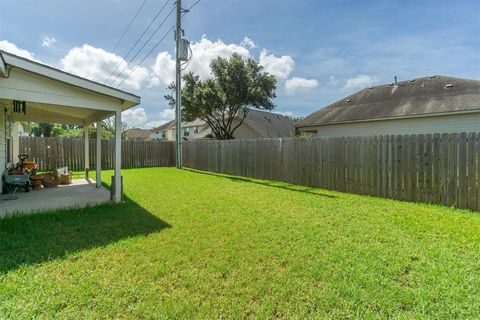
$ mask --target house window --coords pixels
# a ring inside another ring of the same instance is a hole
[[[161,138],[164,139],[166,138],[166,133],[167,132],[163,131],[161,133]]]
[[[196,125],[194,128],[194,134],[198,134],[198,128]]]
[[[184,135],[185,136],[189,136],[190,132],[190,128],[184,128],[183,136]]]

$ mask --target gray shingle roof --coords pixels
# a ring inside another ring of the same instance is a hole
[[[243,122],[249,126],[263,137],[265,138],[274,137],[289,137],[294,135],[293,119],[283,115],[275,113],[252,109],[250,109],[244,121]]]
[[[154,128],[149,131],[160,131],[169,129],[175,126],[175,120],[171,120],[160,126]]]
[[[476,110],[480,111],[480,81],[443,76],[433,76],[398,82],[396,86],[395,84],[383,85],[366,88],[317,111],[297,122],[295,127],[300,127],[326,124],[401,117],[429,115],[438,113],[461,112]]]
[[[288,137],[293,136],[294,132],[293,123],[294,121],[290,118],[280,114],[269,112],[252,109],[250,109],[244,122],[244,124],[248,125],[260,135],[265,138],[272,137]],[[160,131],[175,128],[175,120],[172,120],[150,131]],[[182,124],[183,127],[202,126],[207,124],[201,119],[194,120],[194,121]]]

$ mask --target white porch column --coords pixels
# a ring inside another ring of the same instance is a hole
[[[117,110],[115,116],[115,166],[114,171],[115,191],[114,198],[115,202],[121,202],[122,185],[121,184],[121,128],[122,124],[121,123],[121,110]]]
[[[18,122],[13,122],[11,126],[11,130],[12,148],[12,160],[15,164],[18,160],[18,156],[20,151],[19,144],[19,127],[20,123]]]
[[[90,168],[89,167],[89,125],[84,125],[84,143],[85,149],[84,153],[85,159],[84,158],[85,164],[85,179],[89,179],[88,172]]]
[[[101,121],[97,121],[96,126],[96,187],[99,188],[101,187],[101,165],[102,161],[101,152],[101,129],[100,131],[101,125]]]

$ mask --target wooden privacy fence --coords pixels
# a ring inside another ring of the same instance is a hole
[[[39,169],[43,171],[68,166],[70,170],[79,171],[84,170],[84,138],[63,138],[41,137],[20,137],[20,154],[27,154],[39,164]],[[122,140],[122,167],[126,168],[141,167],[164,166],[170,166],[175,165],[174,147],[174,143],[169,141],[148,141]],[[114,140],[102,140],[102,169],[109,169],[114,167]],[[96,139],[89,139],[89,161],[91,170],[96,167]]]
[[[210,141],[184,141],[184,166],[196,169],[256,178],[283,181],[295,184],[329,189],[352,193],[385,197],[402,200],[429,202],[476,210],[480,210],[480,134],[475,133],[448,134],[404,135],[392,136],[320,138],[297,138],[250,140]]]

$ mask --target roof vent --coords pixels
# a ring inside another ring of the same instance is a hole
[[[372,86],[368,87],[368,89],[375,89],[373,88],[375,87]]]
[[[445,88],[451,88],[455,86],[452,84],[447,84],[446,83]]]
[[[345,100],[346,103],[350,103],[353,101],[350,99]]]
[[[417,79],[413,79],[409,80],[410,83],[414,83],[416,80]]]
[[[436,76],[431,76],[428,78],[432,79],[436,78]]]

